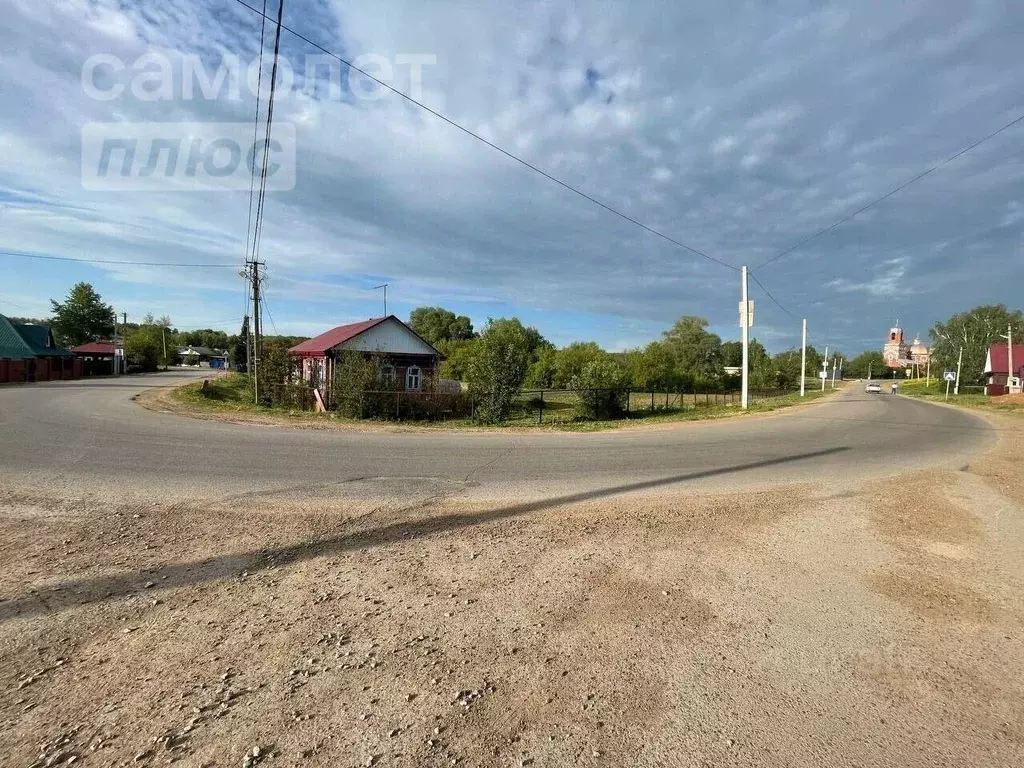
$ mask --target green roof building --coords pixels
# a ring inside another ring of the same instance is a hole
[[[15,323],[0,314],[0,383],[15,381],[41,381],[77,378],[81,371],[81,363],[76,364],[76,357],[71,351],[57,345],[48,326]]]

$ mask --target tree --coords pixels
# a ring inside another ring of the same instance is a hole
[[[468,316],[457,316],[452,312],[441,307],[421,307],[413,310],[410,315],[409,324],[412,329],[425,340],[436,346],[440,343],[454,341],[467,340],[474,337],[473,324]]]
[[[142,325],[126,334],[124,338],[124,353],[129,366],[138,368],[145,372],[156,371],[161,364],[163,357],[163,340],[160,326],[152,325]]]
[[[470,389],[476,399],[476,419],[484,423],[499,423],[506,420],[511,413],[513,402],[519,393],[531,362],[531,335],[517,318],[490,320],[474,346],[468,374]]]
[[[871,350],[862,353],[844,364],[844,374],[856,378],[883,378],[888,371],[886,363],[881,351]]]
[[[569,384],[570,388],[575,391],[579,399],[579,411],[583,417],[593,419],[612,419],[621,416],[625,409],[627,394],[627,380],[624,369],[610,354],[604,353],[590,360],[585,364],[580,372],[573,377]]]
[[[692,316],[685,316],[678,319],[671,329],[664,333],[664,341],[672,351],[681,374],[689,376],[696,382],[706,383],[718,381],[723,374],[722,353],[722,343],[720,337],[706,330],[709,322],[703,318]]]
[[[243,320],[240,332],[231,349],[231,360],[237,371],[247,371],[248,359],[249,327],[249,318],[247,314]]]
[[[989,347],[994,344],[1007,342],[1003,337],[1011,325],[1015,343],[1024,342],[1024,314],[1019,310],[1009,310],[1004,304],[980,306],[965,312],[955,314],[945,322],[936,322],[930,330],[932,362],[932,371],[956,370],[959,352],[963,347],[962,383],[981,383],[984,365]]]
[[[546,346],[539,350],[528,374],[526,382],[529,387],[541,389],[550,389],[555,387],[558,352],[553,346]]]
[[[95,339],[112,335],[114,328],[114,312],[111,306],[104,303],[91,284],[81,282],[73,286],[64,302],[51,301],[53,317],[49,326],[60,344],[68,347],[76,346]]]
[[[642,350],[632,350],[623,355],[623,365],[627,372],[630,384],[633,388],[654,391],[667,391],[676,389],[688,383],[680,373],[676,359],[670,346],[665,342],[651,342]]]
[[[436,346],[446,359],[440,363],[440,378],[462,381],[467,377],[476,339],[462,339],[439,342]]]
[[[558,350],[554,358],[554,387],[559,388],[569,387],[572,380],[581,373],[583,369],[588,363],[601,358],[607,354],[594,342],[575,342],[562,349]]]

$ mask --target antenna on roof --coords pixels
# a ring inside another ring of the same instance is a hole
[[[383,289],[383,307],[384,311],[383,316],[386,317],[388,316],[387,309],[387,292],[388,284],[383,284],[374,287],[373,290]]]

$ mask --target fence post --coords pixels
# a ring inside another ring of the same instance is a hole
[[[631,388],[627,387],[626,392],[626,406],[625,410],[628,415],[630,412]]]
[[[540,392],[540,401],[538,419],[538,424],[542,424],[543,420],[544,400],[544,391],[543,388]]]
[[[396,390],[396,420],[400,420],[400,391]]]

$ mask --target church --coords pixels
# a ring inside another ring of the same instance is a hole
[[[887,366],[893,369],[903,369],[912,368],[918,370],[927,368],[930,358],[930,351],[916,335],[912,344],[906,344],[903,328],[899,327],[897,320],[897,325],[891,328],[887,340],[884,345],[882,353]]]

